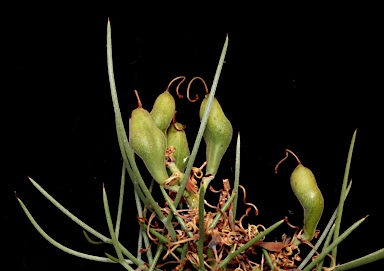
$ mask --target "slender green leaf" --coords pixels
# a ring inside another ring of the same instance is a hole
[[[188,248],[188,243],[185,243],[182,249],[181,255],[180,259],[185,259]],[[184,267],[183,265],[182,268],[178,271],[183,271]]]
[[[106,252],[104,252],[107,257],[112,261],[116,263],[119,263],[119,259]]]
[[[240,131],[238,134],[236,146],[236,153],[235,172],[235,176],[233,192],[234,193],[236,194],[235,198],[233,202],[233,209],[232,207],[233,218],[235,221],[236,217],[237,208],[238,196],[239,179],[240,175]]]
[[[110,244],[112,244],[112,240],[98,232],[83,222],[70,212],[63,206],[58,202],[48,193],[38,184],[31,178],[29,178],[29,179],[34,186],[38,189],[40,193],[44,196],[61,211],[71,219],[77,224],[85,230],[92,234],[104,242]],[[136,264],[138,265],[142,264],[142,262],[137,260],[120,242],[119,244],[121,249],[126,256],[132,261]]]
[[[21,200],[18,197],[17,199],[28,218],[39,233],[50,243],[54,246],[63,251],[74,256],[90,260],[108,263],[115,263],[109,259],[108,258],[95,256],[79,252],[69,248],[61,244],[53,239],[40,227]],[[125,262],[128,263],[132,263],[129,261]]]
[[[137,257],[140,261],[142,258],[141,259],[142,252],[141,254],[142,244],[142,229],[139,229],[138,239],[137,246]]]
[[[145,247],[147,248],[146,251],[147,256],[148,260],[148,264],[149,262],[150,266],[153,260],[152,251],[151,251],[149,239],[144,229],[140,228],[139,231],[139,240],[137,249],[138,249],[137,253],[139,258],[141,248],[142,244],[141,245],[141,240],[144,240]],[[143,217],[143,212],[141,204],[140,199],[136,190],[135,189],[134,193],[138,217],[141,218]]]
[[[106,243],[111,243],[111,239],[101,234],[95,230],[79,219],[74,215],[58,202],[47,192],[36,182],[32,179],[33,178],[28,177],[31,182],[42,195],[44,196],[54,205],[61,211],[71,219],[85,230],[95,236],[101,240]]]
[[[123,162],[121,177],[120,190],[119,199],[117,216],[115,230],[116,236],[118,240],[119,234],[121,221],[122,209],[124,196],[124,192],[125,180],[126,170],[125,165]]]
[[[112,43],[110,22],[108,20],[107,31],[107,57],[108,73],[111,93],[114,110],[118,136],[125,152],[126,153],[122,152],[123,158],[126,154],[134,176],[130,176],[133,181],[137,181],[141,188],[148,202],[144,201],[147,205],[149,209],[148,203],[151,204],[152,207],[161,221],[163,221],[165,218],[156,202],[155,201],[152,196],[144,182],[139,171],[135,162],[134,153],[129,144],[126,132],[124,126],[120,110],[118,101],[113,68],[112,47]],[[171,233],[174,238],[172,229],[168,229]],[[127,169],[131,168],[126,163]]]
[[[317,251],[320,246],[324,240],[328,233],[334,223],[337,213],[338,208],[336,206],[336,208],[328,223],[326,227],[322,233],[319,239],[316,243],[314,247],[314,249],[312,249],[298,267],[299,271],[300,270],[305,267],[306,264],[311,260],[313,255],[314,255],[315,251]],[[346,194],[345,195],[345,199],[346,199],[348,195],[351,188],[352,182],[352,180],[351,180],[347,188]]]
[[[335,271],[337,271],[348,270],[354,268],[371,263],[378,260],[383,259],[384,259],[384,248],[377,250],[377,251],[357,259],[341,265],[335,266],[337,267],[333,270]]]
[[[342,216],[344,204],[347,185],[349,173],[352,157],[354,145],[356,137],[357,130],[354,131],[352,138],[349,150],[345,169],[340,198],[337,215],[336,218],[334,235],[333,240],[337,239],[339,235]],[[336,262],[337,254],[337,247],[335,247],[332,252],[332,256],[335,260]]]
[[[334,240],[332,244],[330,245],[318,255],[314,261],[313,261],[302,270],[303,271],[309,271],[313,269],[318,263],[326,257],[329,252],[330,252],[350,234],[354,230],[367,218],[365,217],[356,222],[351,226],[341,235],[335,240]]]
[[[134,189],[138,194],[138,195],[147,208],[150,208],[150,205],[148,201],[142,191],[138,183],[131,167],[129,163],[127,155],[125,149],[123,145],[123,141],[122,136],[119,130],[119,125],[116,120],[116,129],[119,147],[121,152],[124,163],[127,170],[130,178],[134,187]]]
[[[150,269],[149,267],[148,271],[152,271],[154,270],[159,259],[162,251],[163,250],[163,246],[161,243],[157,248],[156,255],[155,253],[155,257],[152,262],[151,264],[150,262]]]
[[[211,223],[209,227],[210,229],[214,228],[219,221],[222,216],[222,213],[226,212],[228,209],[230,205],[235,198],[237,194],[233,193],[232,194],[230,198],[229,198],[221,209],[221,212],[218,212],[215,217]]]
[[[199,193],[199,207],[198,211],[199,219],[199,238],[197,246],[198,251],[199,263],[200,264],[199,269],[200,271],[204,271],[205,270],[204,265],[203,246],[205,239],[204,217],[204,197],[205,191],[204,184],[200,186]]]
[[[212,106],[212,103],[216,90],[224,62],[227,49],[228,45],[228,36],[227,36],[223,47],[219,61],[214,78],[207,104],[204,116],[203,116],[195,141],[185,172],[190,172],[196,157],[200,144],[208,119],[209,114]],[[185,189],[189,174],[185,174],[181,182],[179,190],[174,201],[174,205],[177,206],[179,203]]]
[[[171,208],[172,213],[176,213],[177,212],[176,208],[174,204],[170,198],[167,194],[164,187],[162,186],[160,186],[161,191],[163,196],[167,202],[169,206],[170,210]],[[180,223],[181,228],[186,232],[189,237],[193,237],[193,233],[187,230],[187,228],[183,219],[179,216],[175,216],[176,220]],[[168,223],[168,220],[165,222]],[[169,223],[171,223],[170,221]]]
[[[274,267],[273,264],[273,263],[269,255],[268,251],[264,248],[262,248],[263,255],[264,255],[266,260],[268,264],[271,269],[272,271]]]
[[[99,245],[106,244],[102,241],[95,241],[91,239],[85,230],[83,230],[83,232],[84,236],[89,243],[93,245]]]
[[[132,271],[134,271],[134,269],[126,263],[119,245],[117,237],[114,231],[113,224],[110,213],[105,187],[103,185],[103,200],[106,218],[108,226],[109,231],[112,239],[113,244],[119,260],[119,263],[126,269]]]
[[[333,224],[325,241],[324,244],[322,251],[324,251],[329,245],[332,239],[333,234],[334,232],[335,224]],[[324,259],[320,261],[317,267],[316,271],[320,271],[322,270],[323,262],[324,264]]]

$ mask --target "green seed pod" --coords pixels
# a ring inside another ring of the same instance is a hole
[[[129,143],[134,151],[144,162],[151,175],[159,184],[163,184],[168,177],[165,165],[166,139],[165,135],[156,125],[153,119],[147,110],[143,109],[140,100],[136,91],[135,90],[139,105],[136,109],[132,111],[129,123]]]
[[[175,122],[170,125],[170,126],[167,131],[167,143],[168,147],[169,147],[173,146],[175,149],[175,153],[174,151],[173,156],[175,159],[175,163],[178,169],[182,172],[183,172],[187,164],[190,155],[190,151],[188,145],[188,143],[185,131],[184,132],[185,127],[181,123]]]
[[[173,117],[175,110],[175,101],[173,97],[169,92],[168,89],[161,94],[156,99],[150,114],[152,117],[158,128],[159,128],[164,134],[167,129]]]
[[[304,210],[304,232],[302,236],[301,236],[304,240],[311,241],[314,237],[317,225],[321,217],[324,207],[324,200],[321,192],[317,185],[316,180],[311,170],[299,164],[292,173],[290,179],[291,186],[295,194],[302,206]]]
[[[303,166],[300,161],[295,154],[291,151],[287,149],[287,156],[282,160],[278,164],[275,169],[276,173],[279,164],[286,159],[289,153],[295,156],[299,164],[292,173],[290,179],[290,183],[293,191],[296,196],[301,204],[304,210],[304,232],[301,236],[301,238],[307,241],[311,241],[314,237],[317,225],[321,217],[324,207],[324,200],[321,192],[317,185],[314,175],[311,170]]]
[[[179,79],[183,79],[177,84],[176,92],[179,98],[182,98],[183,96],[179,94],[178,89],[181,84],[185,81],[185,76],[180,76],[173,79],[169,84],[167,88],[163,93],[159,95],[155,101],[153,108],[150,113],[156,124],[159,129],[165,133],[169,126],[172,119],[174,115],[176,104],[175,106],[175,101],[173,97],[169,92],[170,87],[172,83]]]
[[[230,143],[232,138],[233,130],[232,126],[230,122],[225,115],[219,103],[215,97],[212,102],[212,106],[205,130],[203,136],[206,143],[206,158],[207,162],[206,171],[206,175],[211,174],[216,175],[219,166],[222,158],[228,147]],[[200,121],[204,115],[209,95],[208,93],[202,102],[200,109]]]

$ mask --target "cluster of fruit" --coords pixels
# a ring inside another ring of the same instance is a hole
[[[167,89],[157,97],[150,113],[142,107],[137,91],[135,92],[138,100],[138,107],[132,111],[129,123],[129,139],[130,145],[134,152],[142,159],[153,179],[159,184],[164,186],[170,190],[177,192],[181,180],[184,175],[190,152],[184,128],[185,126],[175,120],[176,109],[175,98],[170,94],[169,89],[172,83],[178,79],[183,79],[178,85],[177,89],[186,78],[181,76],[172,80]],[[206,189],[216,174],[223,156],[231,142],[233,131],[231,123],[225,115],[218,101],[214,97],[210,113],[204,133],[204,138],[206,145],[206,167],[203,182]],[[195,183],[186,186],[187,190],[183,195],[190,208],[197,208],[197,202],[198,190]],[[206,96],[201,103],[200,114],[200,121],[206,109],[209,93],[206,86]],[[190,82],[188,86],[188,99],[189,97],[189,89],[192,82],[196,79],[203,80],[199,77],[195,77]]]

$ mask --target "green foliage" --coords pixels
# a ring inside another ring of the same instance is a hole
[[[215,176],[224,155],[232,138],[232,126],[214,96],[216,91],[228,44],[228,36],[225,41],[211,90],[202,103],[200,113],[201,123],[191,153],[184,131],[176,121],[169,125],[175,113],[173,96],[167,91],[160,95],[150,113],[143,109],[140,102],[138,108],[132,111],[129,129],[129,140],[122,120],[113,73],[111,29],[108,21],[107,38],[108,72],[115,117],[117,137],[123,160],[117,222],[112,221],[107,195],[107,191],[103,188],[103,200],[106,220],[110,237],[106,237],[80,220],[59,203],[31,178],[31,182],[47,199],[88,233],[100,240],[94,242],[85,232],[87,240],[94,245],[101,243],[113,245],[116,255],[107,254],[103,257],[86,254],[65,247],[47,235],[34,219],[22,201],[18,199],[19,203],[33,225],[43,237],[56,247],[72,255],[90,260],[108,263],[118,263],[127,270],[193,269],[204,270],[299,270],[308,271],[322,268],[327,255],[332,258],[331,268],[338,270],[346,270],[384,258],[384,250],[382,249],[348,263],[336,265],[337,246],[366,219],[360,219],[341,234],[339,234],[341,218],[344,202],[351,186],[347,186],[349,171],[356,134],[354,133],[350,146],[339,205],[314,247],[318,249],[322,245],[322,252],[312,261],[311,253],[300,263],[299,259],[300,247],[309,245],[324,207],[323,198],[311,171],[300,164],[293,172],[291,178],[292,189],[303,206],[304,212],[303,236],[299,232],[288,233],[294,237],[274,242],[265,241],[266,237],[285,222],[289,224],[287,219],[282,219],[267,228],[262,225],[250,225],[244,227],[242,220],[253,210],[258,213],[256,206],[243,200],[248,207],[245,214],[237,217],[238,193],[239,184],[240,164],[240,133],[237,139],[234,188],[230,188],[232,181],[223,180],[223,188],[219,191],[213,191],[219,194],[219,201],[212,205],[204,199],[209,183]],[[122,214],[126,172],[133,185],[140,227],[137,255],[127,250],[119,239],[120,222]],[[135,160],[135,154],[143,160],[156,183],[155,187],[148,187],[142,177]],[[206,159],[207,165],[194,166],[195,158],[203,135],[207,145]],[[153,198],[152,190],[157,188],[161,191],[166,204]],[[179,204],[182,198],[187,202],[188,208]],[[156,252],[154,258],[152,254],[153,248]]]

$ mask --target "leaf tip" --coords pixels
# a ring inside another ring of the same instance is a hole
[[[15,196],[19,203],[19,204],[23,206],[23,202],[22,201],[16,194],[15,192]]]
[[[358,130],[358,128],[356,128],[353,134],[353,138],[355,138]]]

